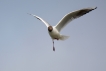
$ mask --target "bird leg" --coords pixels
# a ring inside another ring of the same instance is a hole
[[[54,39],[53,42],[53,51],[55,51],[54,43]]]

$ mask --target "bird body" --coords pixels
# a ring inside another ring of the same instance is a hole
[[[53,26],[53,30],[50,32],[48,31],[49,34],[52,39],[56,39],[59,40],[60,36],[60,32],[54,27],[56,26]]]
[[[60,32],[67,24],[73,20],[82,16],[90,12],[91,11],[96,9],[98,7],[93,7],[95,8],[86,8],[74,11],[67,14],[58,22],[56,26],[52,26],[44,20],[41,18],[35,15],[31,14],[30,15],[34,16],[36,18],[41,21],[47,26],[48,30],[48,32],[51,38],[52,38],[53,44],[53,51],[55,51],[54,44],[54,40],[67,40],[65,39],[69,38],[69,36],[61,35]]]

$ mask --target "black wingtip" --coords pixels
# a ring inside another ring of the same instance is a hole
[[[96,9],[97,9],[97,7],[93,8]]]
[[[98,8],[96,7],[95,7],[90,10],[94,10]]]

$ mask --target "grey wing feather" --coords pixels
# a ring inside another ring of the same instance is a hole
[[[51,25],[46,22],[46,21],[39,17],[35,15],[31,14],[28,13],[28,14],[33,16],[44,23],[47,27]]]
[[[96,9],[97,7],[93,8],[87,8],[78,10],[67,14],[63,17],[55,27],[56,27],[58,31],[62,31],[60,30],[71,21],[84,15],[90,12],[91,11]]]

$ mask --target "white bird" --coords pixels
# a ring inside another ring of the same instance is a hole
[[[96,9],[98,7],[93,7],[95,8],[86,8],[74,11],[67,14],[58,22],[56,26],[52,26],[44,20],[38,16],[31,14],[29,15],[31,15],[43,22],[47,27],[48,28],[48,32],[51,38],[52,38],[53,46],[53,51],[55,51],[54,42],[54,40],[67,40],[65,39],[69,38],[69,36],[61,35],[60,32],[63,28],[63,27],[69,23],[71,21],[84,15],[90,12],[91,11]]]

